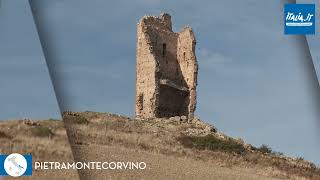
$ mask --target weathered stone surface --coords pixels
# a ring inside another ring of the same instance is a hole
[[[29,119],[24,119],[23,122],[25,125],[32,126],[40,126],[40,124],[39,123]]]
[[[195,54],[195,48],[196,42],[195,37],[191,28],[187,27],[178,33],[173,32],[171,18],[170,14],[162,14],[158,17],[152,16],[146,16],[141,19],[137,26],[137,40],[136,85],[136,109],[135,107],[136,117],[143,118],[185,116],[190,119],[193,118],[196,107],[196,91],[198,66]]]
[[[173,116],[175,117],[170,117],[169,119],[170,121],[179,122],[181,121],[181,118],[178,116]]]
[[[204,122],[198,118],[194,118],[190,121],[188,122],[193,124],[198,128],[200,128],[205,129],[203,130],[209,134],[212,133],[216,133],[217,131],[217,129],[213,126],[209,124]]]
[[[181,116],[180,118],[182,122],[187,122],[188,118],[185,116]]]

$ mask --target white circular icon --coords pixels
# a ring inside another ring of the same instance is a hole
[[[27,168],[27,162],[25,158],[25,157],[20,154],[16,153],[13,153],[6,157],[5,161],[4,162],[4,168],[8,175],[15,177],[18,177],[24,174]]]

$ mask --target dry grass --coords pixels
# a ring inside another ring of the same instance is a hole
[[[11,137],[5,133],[1,131],[0,132],[0,138],[9,139],[13,138]]]
[[[211,135],[207,135],[205,136],[182,136],[177,139],[182,145],[188,148],[193,148],[201,150],[221,151],[223,152],[232,153],[243,154],[246,150],[244,146],[236,141],[232,139],[223,140],[216,137],[216,136]]]
[[[88,112],[78,113],[73,113],[69,112],[64,114],[64,119],[73,148],[83,152],[83,148],[89,146],[96,146],[101,148],[87,152],[88,157],[83,157],[82,154],[76,152],[75,159],[82,160],[87,158],[94,157],[96,153],[102,149],[109,147],[125,148],[140,151],[164,155],[177,158],[187,158],[196,161],[201,160],[203,163],[222,167],[246,169],[254,169],[255,174],[271,177],[295,179],[320,179],[320,171],[314,164],[301,160],[285,157],[279,153],[276,153],[267,147],[254,148],[250,149],[246,148],[240,141],[225,136],[221,137],[218,133],[213,133],[204,135],[203,128],[193,124],[175,122],[165,119],[133,120],[127,117],[105,113]],[[89,121],[86,125],[77,123],[77,118],[83,118]]]
[[[63,122],[60,120],[53,120],[35,121],[34,125],[27,124],[22,119],[17,121],[5,121],[0,122],[0,130],[1,128],[0,137],[0,152],[6,154],[10,154],[14,152],[22,154],[32,154],[33,158],[33,161],[55,161],[74,162],[71,150],[67,137]],[[53,171],[51,170],[43,170],[39,171],[33,171],[33,176],[29,177],[21,177],[21,179],[34,179],[38,180],[45,179],[61,179],[78,179],[78,175],[76,171],[70,170]]]
[[[52,130],[48,127],[44,126],[35,126],[37,127],[32,127],[31,130],[32,134],[37,137],[47,137],[51,138],[54,134]]]

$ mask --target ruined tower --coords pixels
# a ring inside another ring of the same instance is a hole
[[[194,34],[190,27],[185,27],[181,32],[177,33],[172,31],[171,15],[163,13],[159,17],[149,16],[144,16],[139,22],[137,26],[137,44],[136,67],[136,103],[135,112],[137,117],[144,118],[161,117],[186,116],[189,118],[193,118],[196,107],[196,96],[197,76],[198,66],[195,54],[195,48],[196,42]]]

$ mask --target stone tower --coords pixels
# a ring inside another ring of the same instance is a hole
[[[194,34],[190,27],[185,27],[181,32],[177,33],[172,31],[171,15],[163,13],[159,17],[149,16],[144,16],[139,22],[137,26],[137,43],[136,66],[136,104],[135,109],[136,117],[143,118],[182,116],[186,116],[189,118],[193,118],[196,107],[196,91],[198,66],[195,54],[195,48],[196,42]]]

